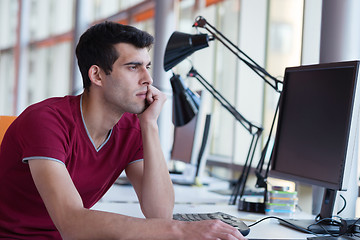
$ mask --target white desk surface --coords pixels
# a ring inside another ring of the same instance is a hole
[[[219,189],[219,185],[208,187],[194,187],[174,185],[175,193],[175,200],[174,213],[190,213],[213,212],[221,211],[238,217],[244,221],[248,225],[253,223],[257,220],[263,219],[267,215],[262,214],[243,212],[238,211],[236,206],[232,205],[228,205],[229,198],[230,197],[207,191],[212,188]],[[135,192],[131,186],[126,186],[114,185],[109,191],[92,209],[113,212],[136,217],[142,218],[144,217],[141,211]],[[308,237],[314,235],[309,234],[305,234],[280,225],[276,219],[268,219],[250,228],[250,232],[247,238],[252,239],[305,239]],[[296,213],[296,219],[311,219],[313,216],[303,213]]]

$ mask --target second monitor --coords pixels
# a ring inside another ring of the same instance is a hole
[[[301,182],[326,188],[325,189],[321,212],[318,219],[331,219],[334,215],[333,213],[337,190],[346,190],[351,169],[357,158],[357,141],[359,129],[359,96],[358,89],[359,61],[354,61],[323,64],[287,68],[285,72],[283,91],[281,97],[277,130],[271,161],[272,165],[270,175],[288,180]],[[320,227],[319,232],[328,231]],[[307,227],[310,223],[306,223],[301,227]]]

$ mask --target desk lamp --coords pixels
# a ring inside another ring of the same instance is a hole
[[[175,31],[168,41],[164,57],[164,67],[165,71],[170,70],[187,57],[199,50],[209,46],[208,42],[215,39],[219,41],[249,67],[268,84],[276,91],[280,93],[279,86],[280,81],[271,75],[248,56],[214,27],[206,21],[207,20],[200,16],[196,18],[193,27],[206,29],[211,35],[205,34],[196,34],[192,35]],[[187,76],[195,78],[200,82],[225,109],[229,111],[232,116],[245,128],[252,137],[247,155],[242,172],[234,188],[230,200],[228,204],[235,205],[237,197],[240,196],[239,206],[239,210],[260,212],[264,212],[267,186],[266,181],[268,170],[263,177],[262,171],[265,155],[271,135],[272,127],[267,143],[262,151],[261,158],[257,166],[256,173],[258,180],[256,186],[265,188],[264,195],[264,202],[253,207],[253,204],[245,201],[242,197],[244,193],[246,183],[251,167],[257,144],[263,130],[263,128],[254,124],[249,121],[232,106],[194,67],[192,67]],[[191,91],[182,84],[173,84],[173,82],[182,82],[179,76],[174,74],[171,79],[175,102],[173,106],[180,109],[189,109],[194,104],[190,101],[183,101],[191,98],[181,98],[177,97],[181,91],[183,95],[187,95]],[[175,126],[181,126],[180,123],[186,124],[186,121],[174,121],[174,119],[188,119],[190,115],[185,115],[188,117],[177,116],[177,114],[182,115],[183,111],[174,110],[174,115],[173,120]]]
[[[175,126],[182,126],[186,124],[198,113],[200,101],[199,97],[188,88],[185,84],[180,75],[173,74],[170,80],[173,91],[173,112],[174,110],[173,118],[173,122]]]

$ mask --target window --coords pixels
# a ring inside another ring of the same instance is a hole
[[[222,1],[204,8],[194,9],[194,1],[180,1],[178,31],[196,34],[196,29],[192,28],[196,16],[202,16],[256,62],[271,74],[281,80],[286,67],[301,64],[303,18],[304,0],[273,0],[269,1],[233,0]],[[276,105],[279,95],[248,67],[218,41],[216,40],[209,43],[210,47],[196,52],[190,57],[191,61],[184,61],[176,67],[176,72],[183,75],[187,73],[191,65],[195,67],[201,75],[205,77],[247,120],[265,128],[261,142],[264,142],[268,136]],[[243,165],[247,156],[251,139],[250,135],[233,116],[214,99],[210,98],[211,111],[213,115],[213,129],[210,150],[211,160],[228,164],[236,164]],[[193,91],[203,88],[195,79],[188,78],[187,83]],[[255,163],[259,158],[262,146],[260,141],[254,159]],[[204,33],[208,33],[205,29],[199,29]]]
[[[25,106],[51,96],[60,96],[73,93],[72,85],[74,49],[73,44],[76,8],[75,10],[75,0],[32,0],[23,11],[27,11],[29,16],[28,31],[26,65],[26,90],[20,94],[17,83],[18,61],[15,54],[19,46],[17,40],[17,25],[18,1],[2,0],[0,4],[0,25],[4,33],[0,37],[0,92],[0,114],[12,114],[16,106],[17,95],[25,95]],[[261,1],[245,0],[220,0],[214,1],[174,0],[178,20],[176,30],[193,34],[198,32],[192,26],[197,16],[202,16],[261,66],[265,67],[273,76],[282,76],[286,66],[300,65],[301,61],[304,0],[265,0]],[[199,51],[188,58],[192,61],[184,61],[176,67],[176,73],[185,76],[192,65],[247,119],[255,124],[264,126],[263,140],[267,137],[277,101],[278,95],[270,88],[261,79],[217,40],[210,42],[208,48]],[[252,136],[214,99],[210,96],[207,105],[213,116],[213,130],[210,145],[211,160],[219,161],[228,164],[244,164]],[[78,11],[90,11],[85,14],[89,25],[93,22],[109,18],[113,20],[128,23],[154,34],[154,4],[159,1],[122,0],[84,0],[89,8],[78,9]],[[201,90],[202,86],[194,79],[190,78],[186,80],[192,90]],[[258,144],[255,160],[259,158],[262,145]],[[207,33],[203,28],[198,30]]]

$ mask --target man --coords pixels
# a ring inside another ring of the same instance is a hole
[[[51,98],[31,106],[20,115],[9,128],[1,145],[0,158],[0,238],[39,239],[210,239],[242,239],[241,234],[235,229],[219,221],[207,221],[192,223],[171,220],[174,201],[174,194],[166,163],[159,143],[157,119],[167,97],[153,86],[149,70],[151,63],[148,52],[153,43],[153,36],[132,27],[109,22],[105,22],[91,27],[81,37],[76,50],[80,70],[83,78],[84,92],[78,96],[68,96],[61,98]],[[90,209],[106,192],[124,169],[135,190],[146,219],[142,219]]]

